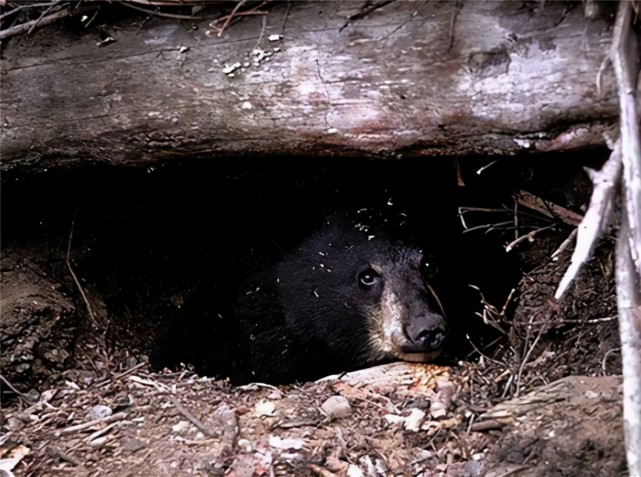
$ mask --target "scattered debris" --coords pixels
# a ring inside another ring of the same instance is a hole
[[[233,72],[242,67],[240,62],[237,62],[230,65],[225,66],[222,70],[223,73],[229,76],[230,76],[234,73]]]
[[[20,463],[22,459],[30,453],[30,449],[24,445],[19,445],[6,451],[5,451],[4,447],[0,447],[0,474],[4,477],[14,477],[13,471],[16,466]]]

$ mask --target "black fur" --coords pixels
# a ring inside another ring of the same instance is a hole
[[[184,360],[191,361],[200,374],[230,377],[235,384],[256,381],[279,383],[314,379],[330,373],[338,373],[394,357],[393,353],[377,350],[371,338],[376,316],[383,316],[381,301],[385,290],[392,290],[408,314],[403,325],[404,334],[418,323],[423,327],[426,320],[439,331],[433,349],[440,348],[440,339],[445,333],[445,323],[438,302],[424,282],[422,254],[418,249],[406,246],[364,222],[372,222],[371,217],[363,220],[361,216],[336,215],[327,219],[324,225],[292,251],[284,255],[277,265],[252,275],[241,287],[231,311],[221,318],[215,313],[208,313],[197,331],[190,330],[196,338],[175,346],[187,346]]]

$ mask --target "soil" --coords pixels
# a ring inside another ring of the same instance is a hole
[[[485,319],[496,319],[495,325],[510,329],[501,343],[450,367],[403,363],[393,363],[308,383],[278,387],[259,383],[234,387],[227,381],[200,377],[189,371],[152,373],[144,356],[106,341],[98,298],[79,299],[73,288],[44,274],[32,247],[19,253],[16,245],[3,253],[3,332],[9,328],[6,321],[22,316],[23,337],[39,334],[49,346],[44,349],[21,337],[23,354],[37,358],[21,370],[30,376],[34,389],[3,400],[0,470],[26,476],[74,475],[81,476],[225,475],[243,477],[280,475],[349,476],[604,476],[627,475],[622,432],[620,360],[609,255],[604,251],[590,263],[570,297],[559,306],[550,296],[567,262],[567,253],[534,269],[522,279],[516,292],[520,298],[511,318],[486,304]],[[94,323],[83,327],[77,322],[88,302],[95,308]],[[4,374],[20,382],[20,359],[13,366],[4,356]],[[56,327],[42,328],[47,316],[67,321],[61,336]]]
[[[231,388],[226,382],[200,378],[189,373],[151,374],[139,365],[102,382],[72,381],[43,393],[36,405],[11,407],[6,414],[4,426],[10,437],[3,446],[6,450],[15,446],[31,450],[15,470],[17,475],[135,476],[166,475],[221,475],[240,476],[287,475],[406,475],[487,476],[516,475],[624,475],[625,463],[621,437],[620,377],[570,377],[481,413],[479,406],[467,403],[478,368],[469,365],[453,369],[403,363],[395,363],[313,383],[278,388],[263,384]],[[327,407],[338,396],[343,398],[335,407]]]

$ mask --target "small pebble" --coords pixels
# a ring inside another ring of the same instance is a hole
[[[113,414],[113,412],[111,408],[105,405],[98,404],[94,406],[87,412],[85,420],[90,421],[97,419],[103,419]]]
[[[190,424],[186,421],[181,421],[173,426],[172,427],[172,432],[176,433],[180,433],[184,431],[189,428]]]
[[[349,402],[345,397],[338,395],[329,397],[321,406],[321,409],[325,412],[330,419],[336,419],[345,418],[351,416],[352,412],[351,406]]]

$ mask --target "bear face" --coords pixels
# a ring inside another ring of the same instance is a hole
[[[277,269],[278,294],[287,327],[301,347],[311,352],[324,348],[347,368],[392,359],[421,362],[430,361],[438,355],[447,333],[447,328],[443,311],[438,298],[425,279],[420,267],[425,267],[422,251],[392,240],[381,232],[373,232],[366,227],[334,216],[321,230],[309,237],[280,263]]]

